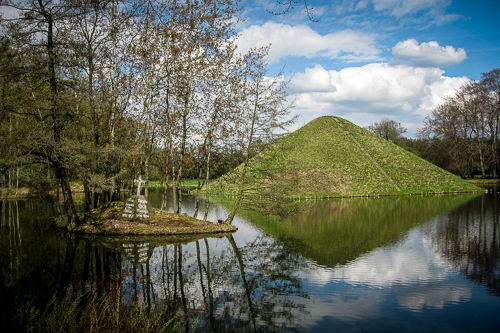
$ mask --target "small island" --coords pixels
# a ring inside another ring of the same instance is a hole
[[[223,223],[217,223],[199,220],[185,214],[176,214],[152,208],[154,212],[154,216],[137,220],[122,217],[127,207],[125,202],[111,202],[95,209],[81,218],[83,223],[72,228],[72,232],[80,234],[105,235],[182,235],[209,234],[229,232],[233,232],[238,229],[231,225]],[[57,227],[67,229],[68,225],[66,218],[62,216],[55,221]]]
[[[141,177],[133,182],[138,183],[137,194],[132,196],[125,202],[121,202],[117,201],[108,203],[87,213],[80,220],[84,222],[71,228],[65,219],[60,217],[55,220],[55,223],[58,228],[71,229],[73,233],[100,235],[179,235],[210,234],[236,231],[237,227],[224,223],[216,223],[199,220],[186,214],[176,214],[153,208],[145,195],[141,195],[141,186],[144,182]]]

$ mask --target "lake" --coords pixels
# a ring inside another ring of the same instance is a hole
[[[124,287],[125,297],[133,299],[139,295],[148,302],[175,311],[186,311],[199,317],[196,331],[235,332],[416,332],[427,331],[482,332],[497,331],[500,323],[500,196],[495,186],[486,194],[469,194],[337,199],[310,202],[307,211],[284,218],[264,216],[256,212],[242,211],[233,222],[239,231],[227,236],[189,241],[170,237],[92,237],[70,236],[51,227],[51,218],[62,208],[52,201],[0,201],[0,324],[9,320],[17,296],[38,295],[46,298],[66,288],[90,281],[111,280],[119,273],[127,272]],[[213,221],[228,216],[223,202],[210,210],[209,220]],[[162,207],[161,189],[150,187],[149,198],[154,207]],[[183,201],[183,211],[191,214],[194,210],[194,198],[186,194]]]

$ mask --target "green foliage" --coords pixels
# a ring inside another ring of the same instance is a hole
[[[30,299],[23,304],[18,302],[16,305],[16,312],[14,318],[15,325],[22,331],[31,332],[78,332],[82,322],[81,309],[80,304],[84,294],[77,295],[76,298],[72,298],[70,291],[66,296],[60,299],[55,294],[43,308],[42,306],[43,311],[35,305],[34,299]]]

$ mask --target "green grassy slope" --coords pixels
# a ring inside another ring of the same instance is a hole
[[[252,160],[251,167],[257,172],[250,172],[246,178],[246,187],[255,189],[249,193],[262,194],[276,192],[290,196],[343,196],[387,194],[426,193],[481,190],[479,188],[379,137],[366,130],[338,117],[327,116],[318,118],[291,134],[269,149]],[[212,192],[236,193],[236,183],[240,169],[237,168],[212,184]]]
[[[382,168],[394,181],[400,188],[402,192],[412,193],[427,192],[460,191],[473,191],[479,189],[475,186],[470,184],[459,177],[452,174],[426,161],[396,145],[383,139],[372,133],[341,118],[337,118]]]

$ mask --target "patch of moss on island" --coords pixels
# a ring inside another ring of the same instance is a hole
[[[100,207],[81,217],[84,222],[70,230],[75,233],[88,234],[113,235],[178,235],[201,234],[209,234],[227,232],[233,232],[238,229],[234,226],[222,223],[205,222],[183,214],[175,214],[161,210],[155,209],[155,215],[151,218],[139,221],[126,221],[121,217],[126,204],[122,202],[111,202]],[[68,228],[66,217],[63,216],[55,219],[55,223],[58,228]]]

